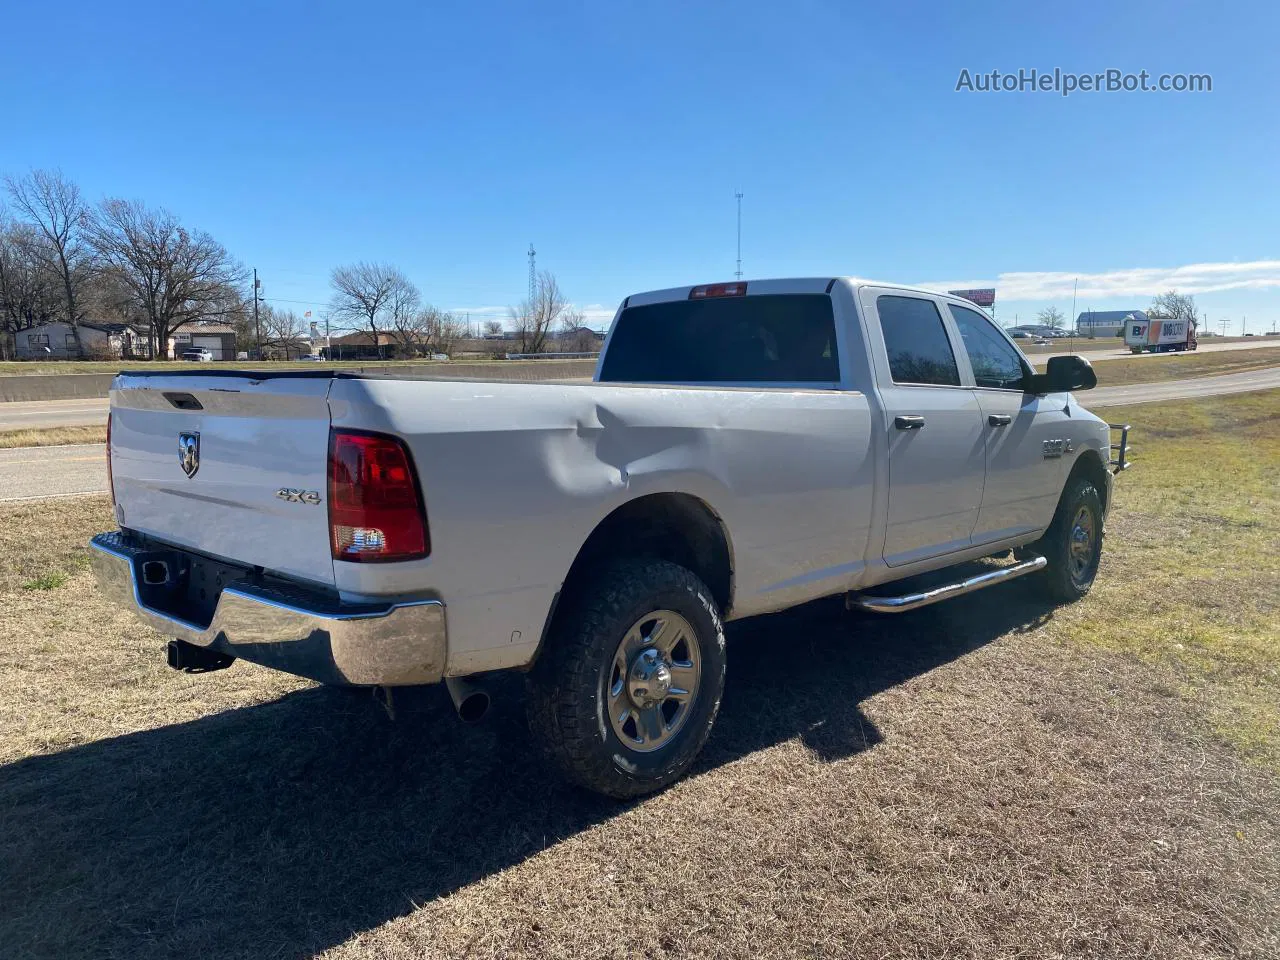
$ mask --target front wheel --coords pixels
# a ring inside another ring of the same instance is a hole
[[[605,569],[569,601],[574,606],[562,611],[529,678],[528,710],[531,732],[539,748],[573,783],[619,799],[633,797],[660,789],[682,776],[705,744],[719,708],[725,676],[725,642],[719,612],[709,589],[690,570],[663,560],[639,559],[619,562]]]
[[[1044,555],[1049,562],[1042,575],[1042,581],[1048,594],[1058,602],[1072,602],[1086,596],[1096,576],[1101,557],[1103,532],[1103,510],[1100,496],[1094,484],[1085,477],[1075,477],[1070,480],[1064,491],[1049,529],[1033,550]]]

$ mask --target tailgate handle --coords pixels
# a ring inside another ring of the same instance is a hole
[[[203,409],[202,405],[198,399],[190,393],[176,392],[164,392],[163,396],[175,407],[182,410],[199,410]]]

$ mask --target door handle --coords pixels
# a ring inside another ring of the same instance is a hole
[[[895,417],[894,423],[896,428],[900,430],[920,430],[925,424],[925,420],[923,416],[913,415],[900,415]]]
[[[997,415],[993,414],[988,417],[988,422],[990,426],[994,427],[1009,426],[1012,422],[1012,417],[1009,415]]]

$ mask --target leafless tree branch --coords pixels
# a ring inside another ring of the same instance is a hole
[[[186,324],[221,318],[234,311],[240,298],[237,288],[245,281],[245,270],[231,259],[225,248],[206,233],[186,229],[167,211],[149,209],[139,201],[106,200],[90,223],[90,235],[102,261],[112,269],[129,292],[141,316],[147,321],[159,355],[167,357],[169,337]]]
[[[5,178],[8,192],[16,208],[38,232],[43,242],[30,245],[31,254],[60,280],[64,302],[65,318],[70,323],[78,354],[81,346],[78,323],[83,319],[80,292],[93,274],[94,251],[87,239],[90,214],[77,186],[57,171],[36,170],[23,177]]]

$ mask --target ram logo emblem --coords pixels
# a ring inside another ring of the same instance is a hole
[[[198,471],[200,464],[200,434],[196,432],[184,432],[179,434],[179,458],[180,464],[188,478],[193,478]]]
[[[1074,449],[1073,445],[1069,439],[1052,439],[1043,441],[1042,445],[1043,455],[1045,459],[1054,458],[1059,458],[1066,454],[1071,453]]]

